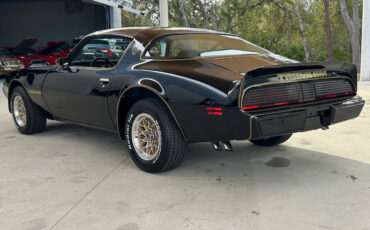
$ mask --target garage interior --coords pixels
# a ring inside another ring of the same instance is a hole
[[[67,41],[69,44],[75,38],[99,30],[111,28],[114,26],[113,13],[112,7],[92,1],[72,0],[0,0],[0,31],[2,31],[0,38],[0,47],[16,46],[19,42],[28,37],[35,37],[40,40],[35,45],[35,47],[45,46],[49,41]]]

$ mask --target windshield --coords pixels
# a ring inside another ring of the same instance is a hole
[[[231,35],[209,34],[183,34],[179,35],[169,35],[156,40],[145,53],[144,57],[151,58],[188,58],[214,56],[234,55],[253,54],[269,54],[270,52],[260,47],[238,37]]]

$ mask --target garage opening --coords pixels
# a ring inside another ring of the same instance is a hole
[[[84,35],[99,30],[111,28],[110,7],[102,4],[95,3],[92,1],[70,0],[0,0],[0,29],[1,33],[0,40],[0,47],[13,47],[25,38],[30,37],[36,37],[38,40],[34,47],[46,46],[48,42],[66,40],[70,45],[73,39],[79,36]]]

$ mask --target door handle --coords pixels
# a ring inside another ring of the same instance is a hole
[[[109,78],[100,78],[100,83],[104,84],[108,84],[109,82]]]

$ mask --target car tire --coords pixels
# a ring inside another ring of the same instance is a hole
[[[125,124],[125,137],[131,157],[138,167],[147,172],[154,173],[166,171],[178,167],[182,161],[185,153],[187,150],[187,144],[178,127],[167,109],[161,101],[153,98],[146,98],[135,103],[128,112]]]
[[[292,135],[293,134],[287,134],[289,135],[276,136],[265,139],[261,139],[249,140],[254,144],[260,146],[271,146],[278,145],[287,141]]]
[[[37,106],[32,102],[26,90],[22,87],[18,86],[13,90],[11,95],[10,100],[11,111],[14,123],[18,131],[23,134],[30,134],[39,133],[45,130],[46,123],[47,119],[41,112]]]

